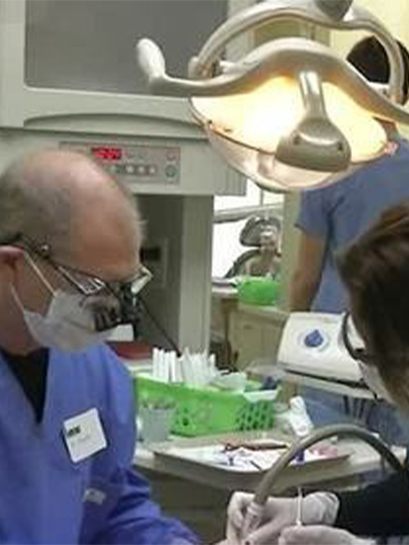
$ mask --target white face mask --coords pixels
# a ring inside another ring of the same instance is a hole
[[[77,351],[106,340],[112,333],[112,329],[99,332],[95,331],[94,319],[92,310],[84,304],[84,296],[80,294],[70,294],[58,289],[54,291],[30,258],[30,263],[39,276],[52,291],[52,299],[45,315],[25,309],[13,285],[11,288],[13,296],[22,313],[27,326],[32,336],[41,346],[58,348],[65,351]]]
[[[368,365],[358,361],[358,362],[362,376],[365,382],[371,391],[375,393],[376,395],[394,405],[394,403],[376,367],[372,365]]]

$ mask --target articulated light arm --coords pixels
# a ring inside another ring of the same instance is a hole
[[[211,73],[214,62],[218,60],[227,45],[232,39],[245,32],[259,28],[274,21],[294,19],[332,29],[341,30],[363,30],[374,34],[385,47],[391,67],[389,90],[391,98],[399,103],[401,99],[401,92],[403,80],[403,64],[399,49],[393,37],[379,19],[366,9],[351,5],[353,0],[342,1],[332,0],[271,0],[256,5],[236,14],[217,29],[209,38],[202,48],[196,59],[190,63],[190,76],[199,78],[208,77]],[[335,16],[342,14],[342,18]]]

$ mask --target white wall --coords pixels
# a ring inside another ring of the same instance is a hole
[[[355,0],[358,5],[367,9],[379,19],[388,29],[393,35],[404,43],[408,48],[409,42],[409,4],[408,0]],[[341,54],[346,55],[353,44],[365,35],[357,32],[347,32],[331,32],[331,46],[338,50]]]
[[[223,277],[229,269],[235,260],[245,249],[239,242],[239,238],[240,232],[244,225],[246,220],[239,221],[220,224],[215,224],[213,230],[212,276],[219,277]],[[215,202],[214,206],[215,210],[221,210],[256,205],[260,204],[260,191],[255,184],[247,181],[247,190],[245,196],[235,197],[215,197]]]

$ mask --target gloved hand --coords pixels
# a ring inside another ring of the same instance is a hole
[[[259,527],[247,536],[241,536],[241,530],[247,508],[255,495],[243,492],[236,492],[231,497],[227,511],[227,522],[226,537],[229,545],[236,545],[244,541],[250,545],[260,545],[265,544],[272,545],[277,542],[282,530],[288,526],[292,526],[296,523],[298,498],[269,498],[265,507],[263,519]],[[306,525],[319,524],[332,525],[335,521],[339,505],[339,501],[335,494],[320,492],[305,496],[302,500],[302,523]]]
[[[325,526],[293,526],[283,530],[279,539],[278,545],[374,545],[375,541],[368,539],[362,539],[355,536],[344,530],[336,528],[332,528]]]

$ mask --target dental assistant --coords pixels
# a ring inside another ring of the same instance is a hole
[[[45,150],[25,156],[10,166],[0,179],[0,543],[125,543],[143,545],[181,545],[196,543],[198,539],[177,520],[166,518],[151,499],[148,484],[131,467],[135,447],[134,402],[130,378],[121,363],[103,342],[113,326],[132,318],[132,297],[150,276],[139,261],[140,233],[139,218],[133,197],[117,182],[86,156],[66,151]]]
[[[352,357],[358,361],[364,378],[370,388],[382,398],[394,403],[405,411],[409,412],[409,336],[408,327],[409,305],[409,200],[402,204],[390,209],[338,259],[338,267],[349,297],[351,314],[345,316],[343,327],[344,345]],[[270,498],[267,503],[263,525],[246,538],[246,542],[254,545],[278,543],[282,545],[362,545],[374,542],[372,537],[381,537],[384,541],[388,536],[409,535],[409,471],[405,469],[383,481],[359,491],[340,493],[319,492],[308,495],[302,500],[303,526],[296,526],[297,499]],[[228,508],[228,533],[229,543],[237,543],[240,539],[240,531],[245,511],[252,498],[251,494],[239,492],[233,495]]]

